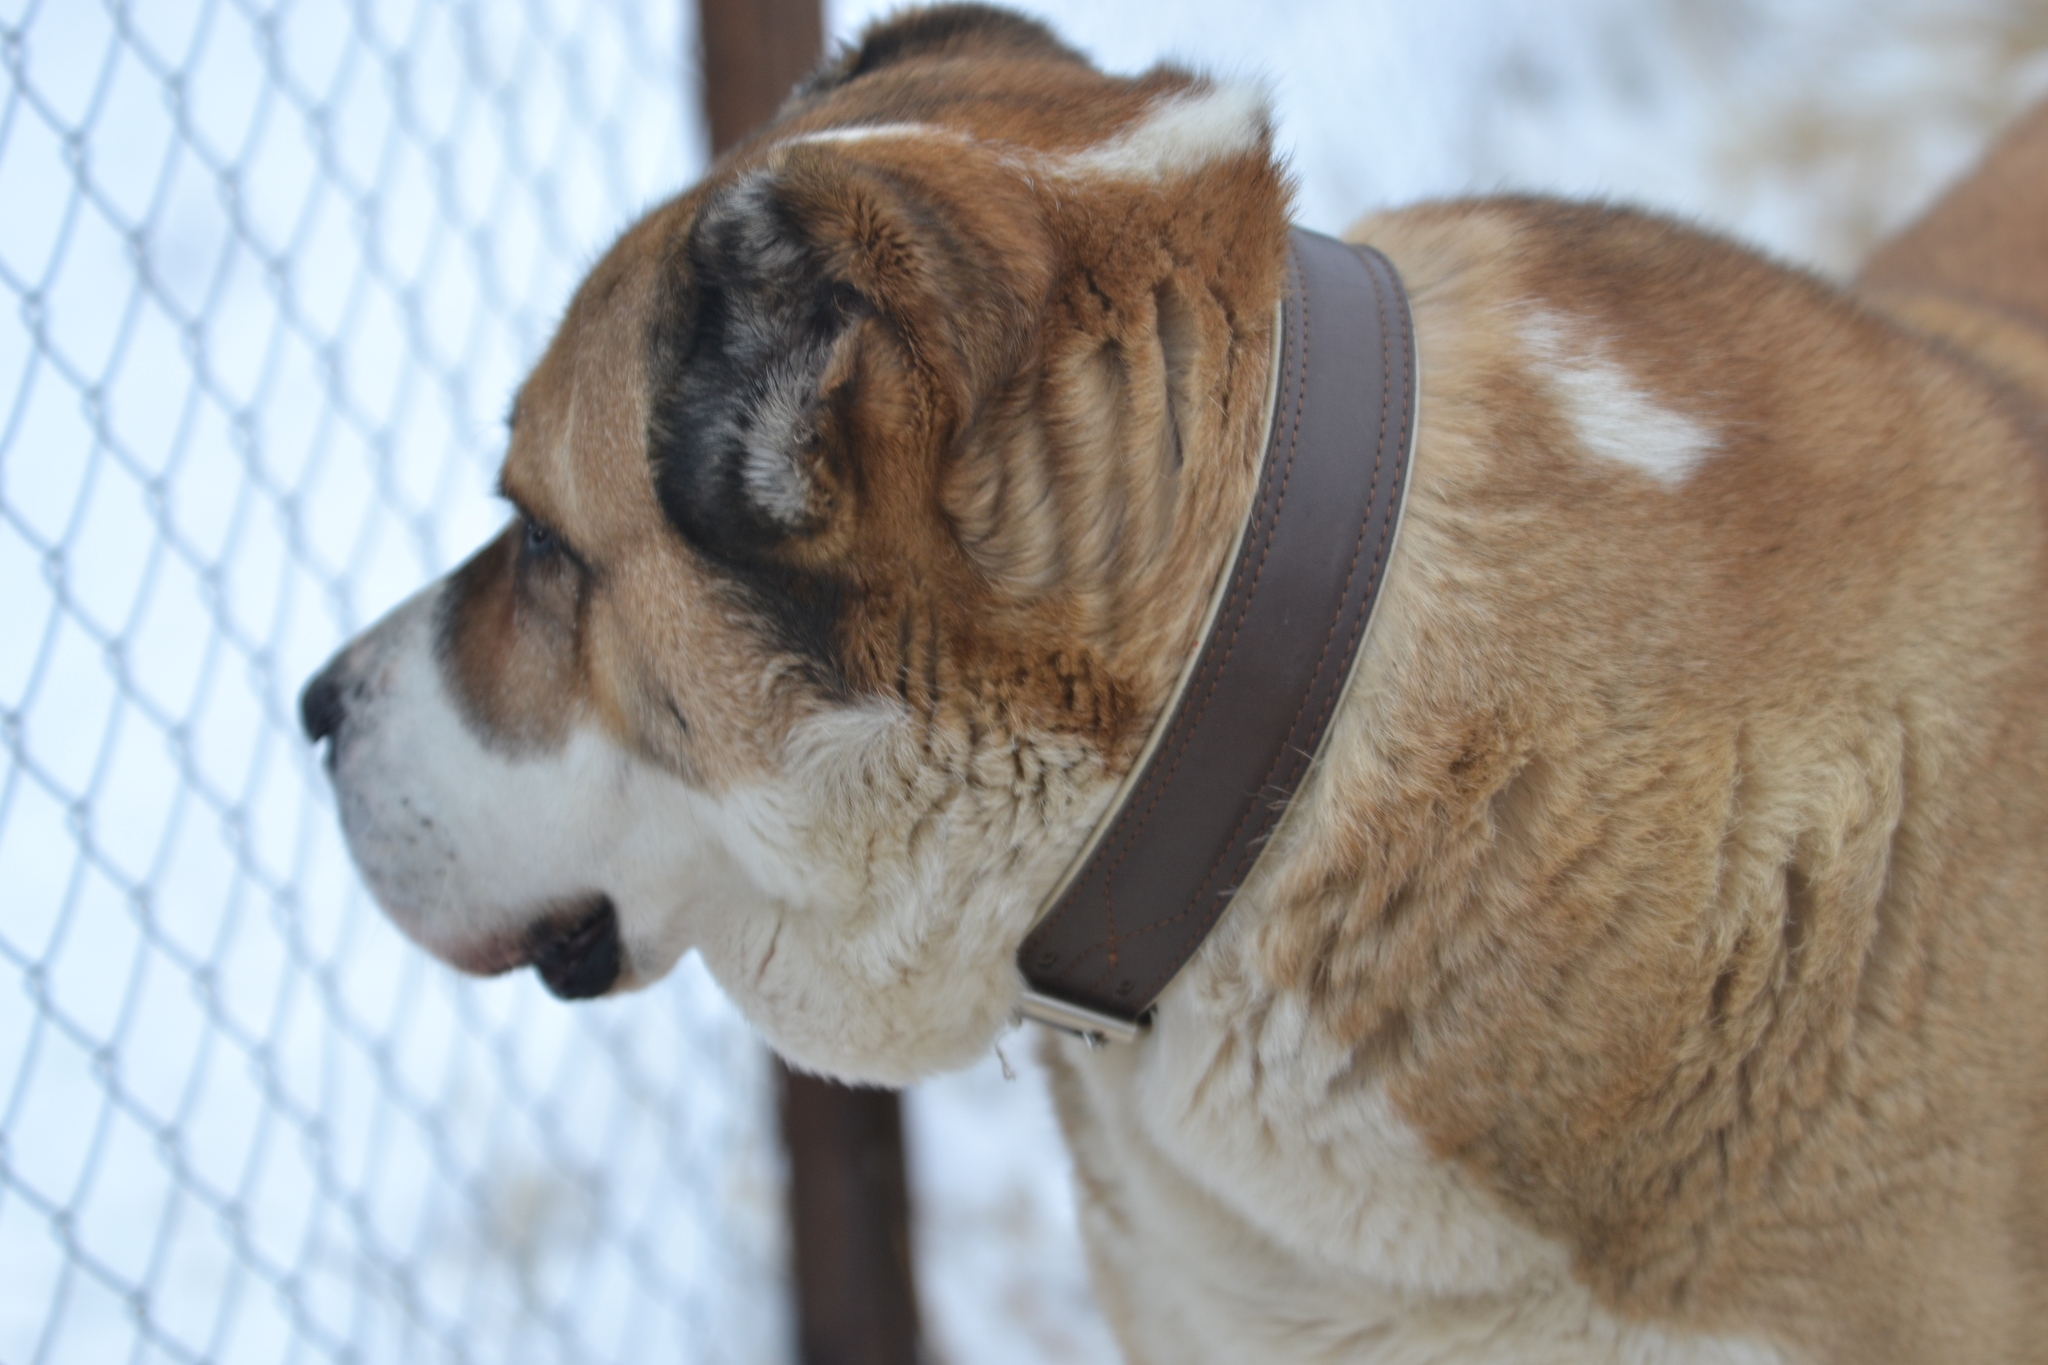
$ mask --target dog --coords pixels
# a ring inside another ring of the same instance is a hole
[[[1404,524],[1372,626],[1314,766],[1225,916],[1128,1046],[1047,1037],[1097,1293],[1130,1361],[1983,1362],[2039,1359],[2048,1325],[2048,577],[2042,411],[2048,380],[2048,121],[2038,115],[1965,186],[1842,290],[1698,231],[1624,209],[1515,198],[1432,204],[1370,217],[1355,228],[1406,280],[1421,367],[1420,422]],[[1166,65],[1132,79],[1103,75],[1034,21],[962,5],[885,20],[795,91],[774,123],[627,231],[591,271],[515,403],[501,489],[517,514],[478,554],[344,648],[303,694],[355,860],[385,911],[429,952],[470,973],[532,967],[570,999],[644,986],[694,948],[751,1021],[797,1066],[897,1085],[980,1057],[1019,1008],[1018,945],[1116,797],[1193,651],[1252,494],[1270,412],[1290,195],[1258,93]]]

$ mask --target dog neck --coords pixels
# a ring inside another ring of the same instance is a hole
[[[1214,590],[1200,646],[1180,674],[1174,693],[1112,803],[1054,891],[1018,956],[1029,987],[1021,1010],[1026,1016],[1095,1041],[1135,1039],[1153,1003],[1217,924],[1312,766],[1367,631],[1399,527],[1417,425],[1418,376],[1412,326],[1400,278],[1381,254],[1297,229],[1292,233],[1262,473],[1230,567]]]

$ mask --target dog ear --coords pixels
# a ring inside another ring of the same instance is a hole
[[[794,97],[800,100],[838,88],[862,76],[911,59],[968,56],[998,56],[1089,64],[1086,58],[1061,42],[1045,24],[1008,11],[978,4],[956,4],[909,11],[870,25],[857,44],[843,48],[795,90]]]
[[[730,567],[815,563],[830,554],[827,542],[865,489],[930,486],[943,449],[1017,363],[1036,318],[1026,263],[1048,254],[1021,241],[1033,217],[1022,197],[1014,213],[990,215],[1004,240],[982,240],[885,172],[798,147],[774,167],[752,171],[708,200],[671,254],[667,286],[650,336],[650,455],[658,494],[669,520],[697,548]]]
[[[751,561],[816,518],[806,466],[815,444],[821,380],[830,360],[865,311],[857,293],[826,279],[810,245],[774,192],[771,177],[759,173],[711,199],[674,250],[651,338],[650,454],[664,511],[689,541],[728,565]]]

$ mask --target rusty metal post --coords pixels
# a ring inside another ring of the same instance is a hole
[[[788,1070],[779,1063],[782,1131],[790,1169],[789,1201],[801,1365],[914,1365],[920,1356],[918,1315],[910,1254],[908,1191],[899,1096],[889,1091],[850,1088]],[[766,121],[822,54],[821,0],[699,0],[699,35],[705,109],[714,157]]]
[[[893,1091],[849,1088],[783,1069],[783,1132],[789,1161],[793,1258],[797,1284],[801,1365],[916,1365],[919,1328],[910,1256],[908,1197],[899,1098]]]
[[[823,50],[821,0],[699,0],[699,28],[705,108],[714,156],[768,120],[795,83],[818,63]]]

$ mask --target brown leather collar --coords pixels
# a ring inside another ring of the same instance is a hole
[[[1345,686],[1382,582],[1404,499],[1414,444],[1418,386],[1412,322],[1399,276],[1381,253],[1296,228],[1291,245],[1271,432],[1257,496],[1201,650],[1116,805],[1018,955],[1028,984],[1023,1014],[1096,1040],[1134,1038],[1154,1001],[1200,946],[1247,875],[1311,764]]]

